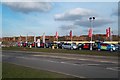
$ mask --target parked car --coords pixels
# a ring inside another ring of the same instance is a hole
[[[40,48],[44,48],[45,44],[46,43],[40,43]]]
[[[49,48],[49,43],[45,43],[45,47],[48,48]]]
[[[27,47],[28,45],[28,43],[24,42],[22,43],[23,47]]]
[[[45,47],[48,48],[52,48],[53,45],[55,49],[56,48],[58,47],[58,43],[52,43],[54,42],[50,43],[45,43]]]
[[[115,47],[115,51],[120,51],[120,45],[118,44],[113,44]]]
[[[55,46],[53,47],[57,49],[58,47],[58,43],[53,43],[52,42],[51,46]]]
[[[62,49],[62,45],[65,43],[60,42],[62,43],[58,43],[58,48],[61,49]]]
[[[83,44],[84,43],[78,43],[77,48],[77,49],[82,50]]]
[[[91,43],[79,43],[77,48],[80,50],[85,49],[86,50],[90,50]],[[92,43],[92,49],[95,50],[97,49],[97,45],[94,43]]]
[[[111,51],[116,51],[115,45],[106,43],[101,43],[98,47],[98,49],[102,50]]]
[[[30,44],[33,46],[31,47],[35,47],[35,42],[34,42]]]
[[[65,43],[62,45],[62,49],[69,49],[74,50],[72,49],[77,49],[77,48],[76,44],[71,43],[73,44],[69,43]]]

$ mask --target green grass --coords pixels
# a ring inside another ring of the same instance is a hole
[[[56,73],[43,70],[32,69],[32,68],[20,66],[13,64],[4,62],[2,65],[3,66],[2,71],[2,78],[74,78],[74,77],[66,75]]]
[[[75,54],[79,54],[92,55],[105,56],[118,56],[119,55],[118,52],[102,51],[98,51],[92,50],[94,51],[86,50],[71,50],[61,49],[57,49],[43,48],[35,48],[29,49],[31,48],[16,47],[6,47],[1,49],[6,50],[12,50],[25,51],[39,52],[43,52],[56,53],[64,53]]]

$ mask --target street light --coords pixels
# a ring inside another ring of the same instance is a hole
[[[93,29],[92,29],[93,27],[93,23],[92,23],[95,19],[95,17],[89,17],[90,23],[90,27],[92,30],[92,34],[93,34]],[[92,50],[92,37],[91,35],[91,39],[90,50]]]

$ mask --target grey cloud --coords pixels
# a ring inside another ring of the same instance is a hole
[[[110,15],[115,16],[120,16],[120,8],[112,11],[114,12]]]
[[[6,2],[2,3],[6,6],[7,6],[13,10],[19,12],[25,13],[36,12],[44,12],[49,11],[52,7],[50,3],[44,2]]]
[[[120,35],[120,34],[119,30],[115,29],[113,31],[112,29],[112,34],[115,35]]]
[[[65,21],[78,20],[84,18],[82,17],[86,17],[94,15],[94,16],[97,15],[96,13],[91,10],[82,8],[77,8],[70,10],[65,12],[65,13],[60,14],[56,14],[55,16],[55,20],[61,21]]]
[[[72,30],[77,28],[77,26],[75,25],[63,25],[59,27],[61,30]]]
[[[114,21],[110,19],[104,19],[100,18],[102,19],[98,18],[100,19],[94,19],[96,20],[92,21],[92,26],[95,27],[101,27],[99,26],[104,27],[104,25],[110,24],[115,22]],[[74,21],[76,22],[73,24],[85,27],[90,27],[91,25],[90,21],[88,20],[82,20],[78,21]]]
[[[120,1],[117,8],[116,6],[116,9],[113,9],[112,12],[111,16],[120,16]]]

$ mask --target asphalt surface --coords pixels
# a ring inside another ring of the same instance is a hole
[[[50,71],[64,74],[80,78],[118,78],[118,74],[120,66],[119,68],[118,66],[118,57],[114,57],[98,56],[85,55],[73,54],[67,54],[55,53],[51,53],[35,52],[31,52],[15,51],[2,51],[2,61],[4,62],[8,62],[16,64],[33,68],[39,69],[46,70]]]

